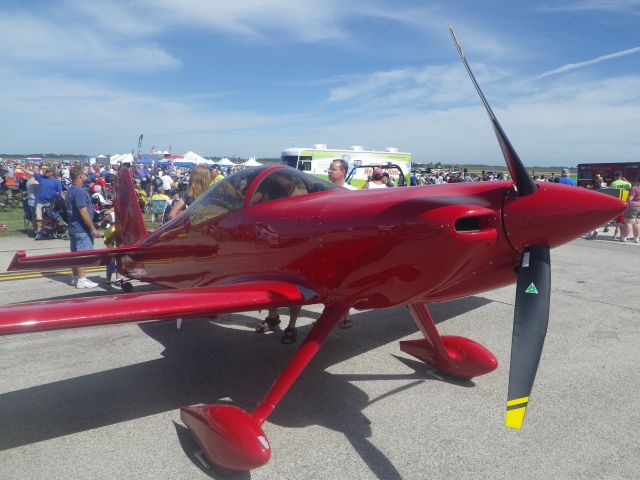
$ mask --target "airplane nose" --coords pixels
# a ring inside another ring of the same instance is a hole
[[[541,245],[553,247],[566,243],[608,222],[623,212],[627,205],[617,198],[586,189],[541,181],[535,194],[520,196],[512,189],[508,190],[505,196],[502,215],[504,228],[510,243],[519,252],[530,246]]]

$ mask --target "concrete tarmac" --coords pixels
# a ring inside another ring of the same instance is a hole
[[[0,337],[0,479],[205,479],[209,478],[298,479],[350,478],[355,479],[637,479],[640,471],[640,293],[639,285],[640,246],[600,238],[594,241],[580,239],[552,251],[552,284],[551,311],[546,344],[523,428],[517,432],[503,426],[506,396],[515,286],[429,307],[442,334],[465,335],[489,347],[501,362],[496,371],[468,382],[448,378],[399,351],[398,340],[421,337],[405,308],[353,313],[354,328],[335,331],[264,426],[272,448],[271,462],[257,470],[233,474],[202,465],[196,454],[198,448],[179,418],[179,406],[205,402],[229,402],[251,411],[264,394],[296,347],[281,345],[281,332],[258,335],[252,331],[266,311],[221,316],[213,323],[205,319],[186,320],[178,331],[174,321],[86,328]],[[0,277],[0,304],[112,294],[102,288],[81,291],[69,286],[65,272],[22,278]],[[15,250],[27,247],[29,255],[68,250],[67,242],[10,237],[0,239],[0,272],[6,268]],[[319,305],[302,308],[298,344],[320,312]],[[104,282],[104,272],[95,270],[88,277]],[[137,285],[136,292],[150,287]]]

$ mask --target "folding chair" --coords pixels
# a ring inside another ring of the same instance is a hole
[[[151,221],[154,225],[156,222],[156,217],[160,218],[159,219],[160,223],[162,223],[163,217],[167,206],[169,202],[164,199],[156,199],[152,200],[151,213]]]

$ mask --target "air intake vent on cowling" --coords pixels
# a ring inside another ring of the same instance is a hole
[[[483,215],[481,216],[473,216],[460,218],[456,220],[455,225],[455,230],[459,232],[478,232],[482,230],[493,229],[495,228],[495,216],[491,215]]]

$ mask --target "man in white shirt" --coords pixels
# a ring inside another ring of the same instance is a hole
[[[327,172],[330,181],[335,184],[344,188],[352,190],[358,190],[353,186],[345,183],[348,167],[348,163],[342,159],[333,159]],[[295,343],[297,335],[296,323],[300,310],[300,306],[293,306],[288,308],[290,313],[288,325],[284,331],[284,335],[282,339],[282,343],[287,344]],[[267,318],[256,327],[256,333],[265,333],[273,329],[280,324],[280,319],[276,308],[268,310]],[[348,311],[340,323],[340,328],[346,329],[352,327],[353,323]]]
[[[162,183],[162,187],[164,190],[166,194],[166,192],[170,192],[174,189],[172,187],[173,185],[173,181],[172,177],[168,174],[168,171],[165,171],[163,175],[161,177]]]
[[[330,181],[335,184],[344,188],[352,190],[357,190],[357,188],[349,184],[345,183],[345,179],[347,174],[348,164],[345,160],[341,159],[336,159],[332,161],[328,170],[328,176]]]
[[[342,159],[334,159],[331,163],[328,172],[329,180],[333,183],[344,188],[351,190],[358,190],[355,186],[345,183],[345,179],[348,171],[348,163]],[[340,328],[347,329],[352,327],[353,323],[351,318],[349,312],[346,312],[344,317],[340,324]]]

